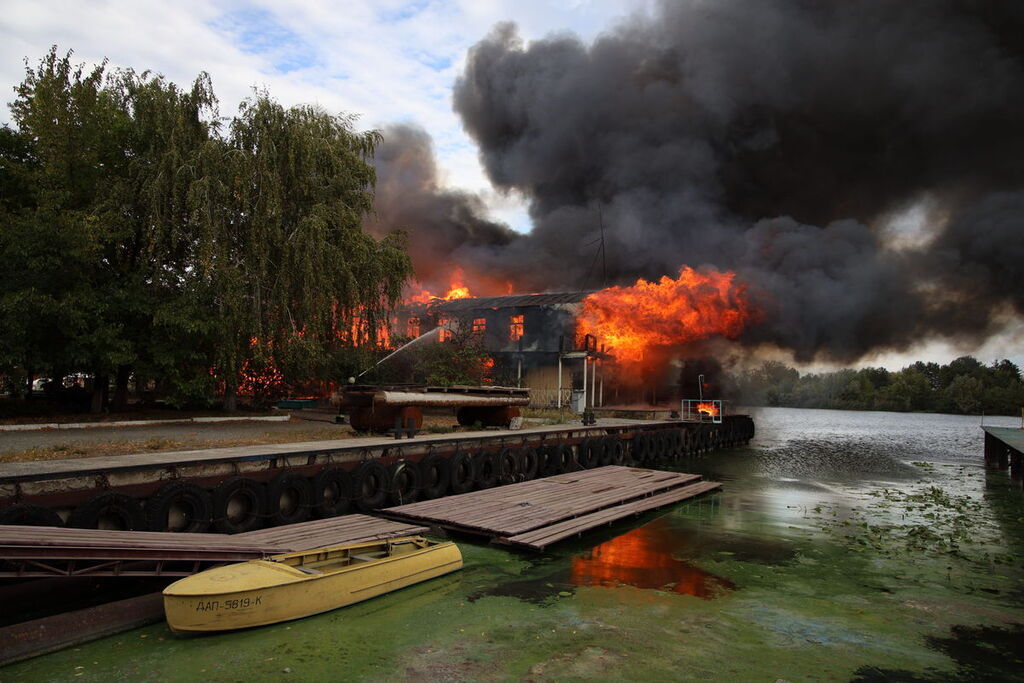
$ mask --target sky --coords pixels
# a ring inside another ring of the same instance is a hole
[[[357,0],[335,3],[320,0],[290,0],[286,2],[114,1],[42,1],[6,4],[0,16],[0,88],[6,95],[5,104],[14,99],[14,87],[24,78],[26,58],[33,66],[55,44],[60,52],[74,50],[74,61],[91,65],[106,59],[110,66],[156,71],[183,86],[203,71],[210,73],[223,116],[230,116],[254,88],[265,88],[284,105],[315,103],[332,112],[356,113],[364,130],[402,122],[417,124],[432,135],[444,184],[480,194],[494,218],[523,233],[531,228],[524,200],[497,192],[490,186],[478,158],[478,151],[452,107],[453,82],[464,69],[468,49],[487,35],[498,22],[514,21],[525,42],[556,34],[573,33],[588,43],[607,29],[636,13],[651,13],[651,0],[570,0],[566,2],[478,0],[431,1]],[[890,353],[864,358],[859,364],[899,368],[918,359],[945,362],[969,352],[986,362],[1005,357],[1024,365],[1024,324],[1017,322],[979,348],[956,347],[947,342],[929,342],[900,354]],[[0,124],[11,121],[7,106],[0,109]]]
[[[7,4],[0,18],[0,87],[6,104],[14,98],[13,89],[24,78],[26,57],[33,65],[55,44],[62,53],[73,49],[75,61],[92,65],[106,58],[111,66],[157,71],[178,84],[189,84],[202,70],[210,73],[223,115],[230,116],[254,87],[265,87],[284,105],[317,103],[329,111],[359,114],[361,128],[375,128],[394,122],[416,123],[432,134],[442,176],[448,185],[481,193],[495,218],[522,232],[530,228],[523,201],[493,192],[477,159],[477,151],[452,108],[452,84],[464,67],[467,51],[500,21],[516,21],[525,41],[568,30],[589,41],[607,27],[634,12],[647,11],[644,2],[621,0],[571,0],[567,2],[472,0],[441,1],[291,0],[287,2],[113,1],[44,1]],[[10,122],[10,113],[4,105],[0,122]]]

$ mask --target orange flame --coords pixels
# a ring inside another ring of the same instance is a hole
[[[426,288],[420,287],[419,293],[412,295],[406,299],[406,303],[421,303],[426,304],[436,300],[453,300],[457,299],[468,298],[472,296],[469,288],[465,283],[465,276],[462,268],[455,268],[451,275],[449,287],[445,294],[439,295],[433,293]]]
[[[745,287],[734,282],[735,273],[714,271],[699,272],[684,266],[676,280],[666,276],[655,282],[639,280],[632,287],[611,287],[588,296],[584,301],[577,332],[593,335],[623,363],[640,363],[654,348],[675,346],[719,335],[729,338],[738,336],[752,315]]]
[[[705,414],[709,416],[716,416],[719,414],[719,410],[717,406],[713,403],[709,402],[701,402],[697,404],[697,409],[699,413]]]

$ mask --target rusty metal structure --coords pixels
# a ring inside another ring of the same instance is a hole
[[[457,409],[457,419],[461,425],[467,426],[479,423],[483,426],[508,426],[512,419],[520,415],[519,407],[530,403],[529,389],[493,386],[430,386],[408,385],[349,385],[338,394],[337,400],[340,410],[348,412],[351,425],[358,431],[419,430],[423,422],[422,407]]]

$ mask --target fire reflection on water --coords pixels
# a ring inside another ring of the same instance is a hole
[[[716,597],[721,591],[735,589],[735,584],[723,578],[715,576],[673,556],[673,551],[678,545],[679,538],[662,518],[594,547],[583,556],[573,558],[570,577],[572,583],[585,586],[610,586],[628,585],[640,588],[651,588],[708,599]]]

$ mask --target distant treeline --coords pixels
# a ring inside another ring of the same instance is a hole
[[[848,369],[827,373],[803,373],[778,361],[766,361],[757,368],[732,377],[736,393],[746,404],[773,406],[838,409],[1017,415],[1024,404],[1024,383],[1017,365],[1006,359],[986,365],[971,356],[963,356],[945,365],[919,361],[896,372],[881,368]]]

